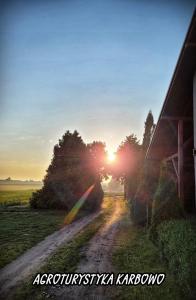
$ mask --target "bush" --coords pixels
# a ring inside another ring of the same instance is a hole
[[[196,270],[196,221],[184,220],[172,220],[163,222],[157,226],[157,244],[160,250],[163,257],[167,260],[170,271],[175,274],[180,285],[184,286],[186,293],[188,288],[193,297],[193,287],[195,286]],[[185,299],[190,299],[189,297]]]
[[[73,193],[73,188],[69,187],[65,182],[58,181],[60,182],[48,182],[44,185],[42,189],[37,191],[33,193],[30,199],[30,203],[31,207],[35,208],[62,209],[69,211],[79,199],[83,194]],[[100,208],[103,198],[103,191],[100,183],[97,183],[94,188],[89,195],[82,208],[83,209],[89,212],[94,211]]]
[[[184,213],[182,205],[178,197],[177,192],[176,185],[172,178],[168,175],[166,165],[162,165],[159,182],[155,193],[153,198],[152,207],[152,219],[151,223],[153,227],[165,220],[169,220],[178,218],[182,218],[184,215]]]
[[[133,200],[129,202],[130,204],[130,212],[131,218],[134,223],[134,224],[139,225],[145,225],[147,218],[147,206],[145,201],[143,200],[145,199],[143,194],[142,193],[142,187],[140,187],[137,192]]]
[[[157,186],[157,179],[159,174],[159,170],[160,168],[159,163],[156,162],[146,161],[144,165],[143,169],[140,175],[140,180],[139,178],[140,183],[136,193],[134,197],[130,202],[130,207],[131,217],[133,221],[135,224],[144,225],[150,222],[151,217],[151,213],[152,201],[153,195]]]
[[[53,182],[47,182],[42,188],[42,189],[37,191],[33,193],[31,198],[30,199],[30,203],[31,207],[35,208],[62,209],[69,210],[73,204],[77,199],[74,195],[70,188],[66,183],[59,181]]]
[[[95,211],[99,209],[100,208],[103,201],[104,193],[100,182],[97,182],[94,188],[88,197],[84,205],[83,209],[89,212]]]

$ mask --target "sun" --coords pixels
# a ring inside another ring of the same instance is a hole
[[[109,163],[111,163],[115,161],[116,157],[115,153],[113,152],[108,152],[107,155],[107,159]]]

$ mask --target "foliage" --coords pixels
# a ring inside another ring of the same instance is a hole
[[[132,135],[126,137],[126,138],[121,144],[118,149],[116,154],[117,156],[117,161],[113,169],[112,173],[113,177],[117,179],[122,183],[124,184],[125,192],[125,196],[126,198],[130,198],[134,195],[135,191],[138,181],[139,172],[141,167],[140,162],[141,164],[141,144],[140,146],[139,141],[137,138],[134,134],[130,134]]]
[[[76,130],[73,134],[67,131],[59,141],[58,145],[55,145],[53,158],[45,176],[43,189],[34,193],[30,201],[31,206],[35,208],[58,208],[67,210],[70,210],[76,202],[91,185],[95,184],[95,192],[91,193],[88,199],[92,203],[95,205],[89,205],[92,211],[100,206],[103,196],[103,192],[100,183],[101,179],[105,176],[103,168],[102,168],[105,151],[105,145],[100,142],[94,142],[86,146]]]
[[[143,285],[132,286],[134,285],[118,287],[117,293],[113,299],[135,299],[139,300],[148,299],[155,299],[153,300],[162,299],[172,300],[175,299],[184,299],[181,295],[178,287],[173,276],[168,271],[165,264],[161,260],[159,255],[159,251],[148,238],[146,233],[144,229],[132,226],[129,218],[125,217],[123,222],[121,222],[121,226],[116,241],[117,247],[113,254],[113,262],[115,269],[117,273],[166,273],[166,278],[164,283],[159,286],[141,286]]]
[[[95,184],[95,186],[91,193],[88,197],[83,207],[83,210],[87,212],[90,212],[98,210],[100,208],[103,201],[104,193],[102,189],[100,181]]]
[[[152,134],[154,130],[155,125],[154,124],[154,119],[152,113],[152,111],[150,110],[147,116],[145,123],[145,128],[143,137],[143,141],[142,146],[145,153],[146,153],[147,150],[151,140]]]
[[[195,283],[196,273],[196,220],[172,220],[162,222],[157,228],[157,243],[163,257],[167,262],[170,269],[172,273],[176,275],[176,279],[183,290],[187,298],[185,299],[195,299],[196,295]],[[189,297],[187,294],[189,291]]]
[[[184,216],[184,214],[183,209],[177,194],[176,184],[175,183],[168,173],[166,164],[162,164],[161,169],[159,182],[155,193],[152,205],[152,226],[155,226],[165,220],[168,220],[176,218],[180,218]]]
[[[63,209],[67,209],[71,208],[73,200],[76,201],[77,199],[73,194],[71,190],[68,185],[64,182],[56,181],[46,181],[42,189],[35,192],[34,192],[32,197],[30,200],[31,207],[36,208],[48,208],[52,209],[56,208]]]
[[[104,179],[108,179],[108,176],[105,163],[106,156],[106,152],[105,147],[106,147],[105,143],[103,143],[99,141],[93,141],[93,143],[87,144],[87,148],[89,157],[91,172],[96,174],[99,182]]]
[[[143,168],[140,174],[139,181],[138,189],[133,198],[130,202],[130,209],[132,221],[136,224],[144,225],[146,222],[149,223],[151,218],[152,203],[153,197],[154,194],[158,183],[159,173],[159,162],[145,161],[143,167]]]
[[[131,133],[131,135],[126,137],[126,138],[121,144],[118,148],[117,153],[118,163],[119,165],[117,171],[117,177],[123,181],[124,181],[126,177],[132,175],[136,168],[138,159],[139,159],[138,154],[140,151],[140,146],[139,141],[135,135]]]
[[[137,184],[137,188],[135,188],[134,192],[129,199],[130,203],[130,212],[132,220],[136,224],[144,225],[147,221],[148,223],[151,216],[151,207],[152,199],[157,183],[158,174],[159,170],[159,164],[149,161],[145,160],[145,156],[146,152],[151,140],[152,135],[154,128],[154,121],[153,116],[151,111],[149,111],[145,123],[145,128],[143,138],[143,142],[140,151],[140,163],[137,165],[140,165],[137,176],[136,175],[137,180],[134,182]],[[131,185],[131,179],[128,184]]]
[[[147,218],[147,207],[145,202],[144,201],[143,194],[142,196],[141,192],[139,188],[133,199],[130,201],[129,202],[130,213],[131,219],[135,225],[142,225],[142,226],[146,224]]]

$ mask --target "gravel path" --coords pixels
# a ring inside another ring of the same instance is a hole
[[[119,227],[121,221],[122,211],[122,207],[119,201],[114,196],[114,209],[112,214],[107,221],[95,235],[91,240],[85,250],[84,248],[85,259],[81,261],[77,269],[76,273],[108,273],[112,272],[111,258],[113,245],[115,236]],[[58,286],[50,287],[48,291],[48,297],[54,299],[62,299],[70,300],[85,299],[100,300],[107,299],[111,299],[111,293],[114,293],[114,286],[94,286]]]
[[[93,221],[101,212],[97,212],[81,219],[73,223],[68,225],[60,230],[52,234],[47,237],[42,241],[32,248],[27,251],[22,255],[12,262],[0,270],[0,296],[7,295],[11,289],[17,285],[27,277],[40,268],[43,264],[46,259],[50,255],[61,245],[69,241],[80,231],[87,225]]]

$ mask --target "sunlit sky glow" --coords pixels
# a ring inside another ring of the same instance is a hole
[[[107,158],[109,163],[111,163],[115,162],[116,156],[114,152],[110,151],[107,153]]]
[[[0,15],[1,42],[3,46],[1,53],[1,93],[0,102],[1,106],[0,115],[1,138],[0,149],[0,178],[10,177],[21,179],[42,179],[52,156],[53,146],[66,130],[78,130],[86,143],[98,139],[107,143],[107,149],[114,152],[125,136],[134,133],[142,140],[144,122],[149,109],[152,109],[156,122],[193,12],[195,1],[166,1],[100,0],[46,1],[18,1],[7,1]]]

